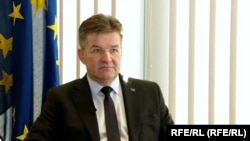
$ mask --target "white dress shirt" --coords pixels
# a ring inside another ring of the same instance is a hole
[[[128,134],[127,125],[126,116],[122,91],[119,79],[119,77],[117,76],[110,86],[111,88],[112,86],[113,90],[110,95],[113,100],[115,106],[118,123],[119,129],[120,131],[121,141],[128,141]],[[87,76],[90,87],[95,107],[97,109],[96,113],[98,122],[100,137],[100,141],[107,141],[106,132],[105,120],[104,109],[104,99],[105,95],[100,91],[103,86],[92,80],[88,77]]]

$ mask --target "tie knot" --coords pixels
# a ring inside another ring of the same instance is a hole
[[[109,86],[106,86],[101,89],[101,90],[105,95],[105,96],[109,95],[112,90],[113,89]]]

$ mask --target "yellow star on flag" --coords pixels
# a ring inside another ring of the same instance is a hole
[[[29,131],[26,125],[24,127],[23,134],[19,136],[16,137],[16,139],[18,139],[22,141],[25,139]]]
[[[37,11],[41,8],[42,9],[46,9],[47,8],[45,2],[45,0],[30,0],[31,3],[34,7],[34,12],[37,13]]]
[[[17,18],[22,19],[24,19],[22,15],[21,15],[19,11],[20,11],[21,5],[22,4],[20,4],[16,6],[15,5],[13,1],[13,11],[10,15],[9,13],[9,16],[14,18],[14,22],[13,25],[15,25],[15,22]]]
[[[2,71],[3,77],[2,81],[1,79],[0,81],[0,85],[4,85],[5,87],[5,92],[7,93],[11,86],[13,86],[13,75],[11,75],[13,74],[9,75],[4,71]]]
[[[59,66],[60,64],[60,62],[57,58],[56,63],[56,65]]]
[[[56,39],[58,32],[58,28],[57,30],[58,26],[58,22],[56,17],[55,16],[55,20],[53,25],[46,26],[48,27],[48,28],[54,31],[54,41]]]
[[[4,58],[5,58],[9,50],[12,50],[12,45],[13,37],[12,37],[8,39],[6,39],[1,33],[0,36],[0,49],[2,50]]]

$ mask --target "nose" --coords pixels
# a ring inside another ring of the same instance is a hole
[[[102,60],[105,61],[111,61],[112,60],[111,57],[112,59],[110,51],[108,50],[103,50],[102,56]]]

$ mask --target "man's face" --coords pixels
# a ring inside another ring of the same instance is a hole
[[[82,63],[86,65],[87,73],[90,78],[99,83],[102,85],[108,85],[112,82],[119,72],[120,70],[120,65],[122,53],[121,46],[121,38],[118,32],[113,32],[111,33],[103,33],[99,34],[95,33],[89,34],[87,37],[87,44],[85,48],[86,49],[78,49],[78,55]]]

